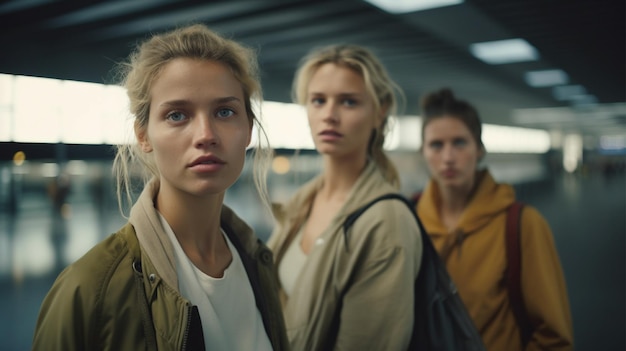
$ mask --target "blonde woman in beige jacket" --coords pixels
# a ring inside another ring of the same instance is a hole
[[[323,158],[323,170],[320,175],[303,186],[288,203],[274,206],[277,225],[267,245],[274,251],[281,289],[281,298],[290,346],[295,350],[405,350],[410,342],[413,320],[414,281],[420,268],[422,245],[418,226],[410,210],[401,201],[381,201],[370,208],[358,219],[348,233],[343,233],[342,224],[350,213],[382,194],[397,192],[399,183],[397,171],[382,149],[388,118],[396,106],[395,92],[399,90],[376,57],[367,49],[352,45],[335,45],[313,51],[304,58],[294,80],[294,99],[306,108],[312,136],[317,150]]]

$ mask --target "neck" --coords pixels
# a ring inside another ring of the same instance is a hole
[[[467,203],[468,199],[469,192],[453,191],[446,189],[442,189],[441,193],[442,205],[442,211],[449,213],[461,213],[464,209]]]
[[[323,185],[317,194],[327,199],[344,200],[363,171],[366,166],[367,162],[365,157],[359,160],[351,160],[326,157],[324,161]]]
[[[442,202],[442,211],[453,214],[458,214],[462,213],[470,199],[477,185],[477,179],[475,176],[473,180],[474,181],[466,186],[456,187],[439,187],[439,190]]]
[[[157,208],[173,230],[181,246],[188,256],[196,255],[206,257],[216,257],[226,248],[226,244],[221,234],[220,223],[221,210],[223,199],[223,193],[215,196],[197,197],[186,194],[161,186],[155,202]]]

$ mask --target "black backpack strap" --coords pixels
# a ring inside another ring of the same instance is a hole
[[[528,318],[522,296],[521,287],[521,246],[520,242],[521,238],[520,234],[521,212],[523,208],[523,203],[515,201],[507,210],[506,233],[506,245],[507,265],[508,263],[506,278],[510,302],[519,327],[523,346],[529,342],[532,332],[532,328]]]
[[[380,201],[390,199],[394,199],[399,200],[405,204],[415,218],[418,224],[421,233],[423,238],[426,232],[419,218],[414,210],[414,206],[411,201],[404,196],[398,193],[389,193],[380,196],[374,199],[365,205],[356,210],[349,215],[346,219],[343,224],[343,229],[345,241],[346,248],[349,252],[348,243],[348,230],[361,215],[368,209],[373,205]]]
[[[414,283],[414,323],[410,343],[408,350],[462,350],[485,351],[481,338],[447,271],[414,208],[414,204],[407,198],[397,193],[389,193],[376,198],[349,215],[344,223],[343,228],[347,243],[347,234],[349,229],[360,216],[370,207],[379,201],[393,199],[402,201],[413,215],[419,227],[423,246],[422,261],[419,274]]]

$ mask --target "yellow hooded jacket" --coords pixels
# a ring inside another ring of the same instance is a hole
[[[515,200],[514,190],[510,185],[496,183],[488,171],[481,171],[478,176],[479,184],[454,230],[449,232],[442,222],[439,213],[441,198],[437,187],[432,179],[428,184],[415,208],[435,247],[442,257],[453,280],[458,287],[459,293],[484,341],[487,351],[514,351],[523,349],[519,329],[510,304],[505,277],[506,268],[505,231],[507,209]],[[521,215],[520,230],[522,296],[533,331],[525,350],[573,350],[573,329],[565,281],[550,227],[540,213],[533,207],[525,205]]]

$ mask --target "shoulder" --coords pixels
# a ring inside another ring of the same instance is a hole
[[[524,203],[520,216],[520,222],[519,224],[521,239],[523,243],[551,241],[553,241],[551,227],[543,215],[534,207]]]
[[[115,269],[123,257],[129,255],[129,246],[128,239],[129,235],[135,235],[132,226],[126,226],[117,232],[109,236],[94,247],[72,265],[76,271],[78,275],[93,275],[93,273],[105,274],[112,269]]]
[[[61,296],[68,296],[88,300],[94,304],[98,304],[105,297],[107,288],[112,278],[116,273],[127,257],[130,263],[128,246],[126,240],[122,234],[119,232],[109,236],[91,249],[79,259],[67,267],[59,276],[54,285],[62,292]],[[128,275],[132,277],[132,261],[128,266]]]
[[[520,216],[522,228],[523,230],[523,226],[549,226],[545,218],[534,206],[527,204],[522,203],[522,207]]]
[[[90,250],[79,259],[67,267],[58,277],[44,299],[41,307],[37,330],[40,335],[48,335],[73,331],[77,335],[92,335],[97,332],[99,321],[104,309],[105,300],[120,300],[119,292],[129,291],[124,285],[132,281],[132,274],[131,259],[123,260],[129,257],[127,242],[119,232],[108,237]],[[127,269],[120,269],[122,262],[130,262]],[[112,290],[112,281],[118,285]],[[59,335],[47,339],[62,338]],[[129,278],[120,276],[126,274]]]
[[[412,210],[402,201],[394,199],[385,199],[377,202],[359,216],[359,218],[354,222],[353,231],[357,233],[361,233],[378,244],[384,246],[401,246],[414,244],[416,239],[420,237],[420,230]]]

